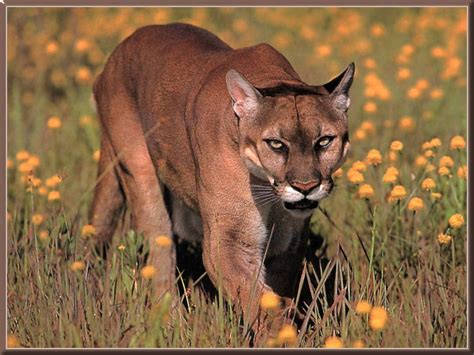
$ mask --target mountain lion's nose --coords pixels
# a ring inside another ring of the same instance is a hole
[[[304,193],[302,194],[307,194],[320,183],[316,182],[318,181],[312,180],[310,181],[304,182],[294,181],[289,184],[293,187],[293,188],[299,192]]]

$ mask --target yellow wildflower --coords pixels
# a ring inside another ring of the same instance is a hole
[[[29,184],[34,187],[39,187],[41,184],[41,179],[37,178],[33,176],[32,175],[29,179]]]
[[[407,193],[406,189],[401,185],[395,185],[390,193],[390,196],[394,199],[402,199],[406,197]]]
[[[442,143],[440,139],[438,138],[433,138],[430,142],[430,144],[432,148],[436,148],[442,145]]]
[[[434,152],[430,149],[428,149],[424,152],[424,156],[428,158],[432,157],[434,156]]]
[[[77,82],[80,83],[87,83],[92,78],[92,74],[89,68],[85,67],[79,67],[81,68],[77,69],[75,77]]]
[[[16,159],[20,161],[29,159],[30,155],[28,151],[24,150],[19,150],[16,155]]]
[[[361,340],[357,340],[353,342],[352,347],[355,348],[363,348],[365,347],[365,343]]]
[[[58,184],[62,182],[62,178],[58,175],[57,174],[53,176],[47,179],[46,178],[45,185],[48,187],[54,187],[58,185]]]
[[[341,339],[339,337],[335,336],[331,336],[327,338],[326,337],[324,344],[324,348],[343,348],[343,343]]]
[[[354,169],[356,171],[362,172],[366,171],[366,164],[364,162],[360,161],[356,161],[352,164],[351,169]]]
[[[461,226],[464,224],[464,217],[460,214],[454,214],[449,218],[448,222],[451,228],[457,229],[462,227]]]
[[[124,251],[126,247],[122,244],[121,243],[118,247],[119,252],[120,251]]]
[[[60,193],[59,191],[54,190],[50,192],[49,191],[48,197],[48,201],[52,201],[59,200],[61,198]]]
[[[359,198],[367,198],[367,199],[373,196],[374,195],[374,191],[371,185],[367,184],[364,184],[359,187],[358,194]]]
[[[450,146],[451,150],[456,150],[456,149],[460,150],[465,148],[466,144],[464,138],[461,136],[455,136],[451,139],[450,144]]]
[[[372,306],[368,301],[362,300],[363,301],[358,301],[356,305],[355,312],[358,314],[367,314],[371,311],[372,307]]]
[[[457,176],[463,179],[466,179],[467,177],[467,167],[468,166],[464,165],[460,167],[459,167],[457,171]]]
[[[155,238],[155,242],[157,246],[167,248],[172,246],[172,240],[170,237],[162,235]]]
[[[38,225],[42,224],[44,220],[44,216],[41,214],[34,214],[32,217],[32,223],[37,226]]]
[[[443,97],[444,95],[444,91],[442,89],[438,88],[434,88],[434,89],[430,91],[430,97],[435,100],[437,100]]]
[[[308,26],[303,26],[300,31],[300,35],[305,39],[309,41],[313,40],[316,36],[316,33],[312,27]]]
[[[388,314],[386,310],[382,307],[378,306],[374,307],[373,307],[370,313],[369,318],[369,323],[370,327],[374,330],[379,330],[383,329],[388,318]]]
[[[315,53],[321,57],[325,57],[330,55],[332,52],[332,50],[330,46],[326,45],[320,45],[315,48]]]
[[[273,310],[279,308],[280,303],[280,299],[279,296],[272,292],[267,291],[262,294],[260,301],[260,306],[262,309],[269,310]]]
[[[100,150],[96,150],[93,154],[93,160],[97,162],[99,161],[100,157]]]
[[[371,35],[376,38],[383,36],[385,33],[385,29],[383,25],[379,23],[377,23],[373,25],[370,30]]]
[[[385,173],[388,174],[392,174],[396,176],[399,176],[399,172],[398,169],[392,166],[390,167],[388,167]]]
[[[431,142],[429,141],[424,142],[422,145],[422,149],[424,150],[433,148],[432,147]]]
[[[403,80],[407,79],[411,76],[411,72],[410,69],[406,68],[400,68],[398,71],[397,76],[399,80]]]
[[[360,128],[368,133],[374,133],[375,131],[375,126],[373,122],[368,120],[367,120],[363,122],[362,123],[360,127]]]
[[[27,163],[28,162],[24,162],[18,165],[18,171],[22,173],[29,173],[34,170],[34,167]]]
[[[7,348],[15,348],[20,347],[20,344],[16,337],[13,335],[9,334],[7,337]]]
[[[86,39],[78,39],[75,44],[75,48],[76,52],[81,53],[85,51],[90,48],[90,42]]]
[[[462,60],[460,58],[453,56],[446,60],[446,65],[444,70],[441,76],[443,79],[447,79],[451,78],[457,74],[462,64]]]
[[[428,191],[433,189],[436,185],[435,181],[434,180],[430,178],[427,178],[423,180],[421,184],[422,189]]]
[[[56,41],[50,41],[46,46],[46,53],[52,55],[56,53],[58,51],[59,47]]]
[[[48,239],[49,235],[48,231],[45,230],[41,230],[38,235],[39,239],[43,242],[44,242]]]
[[[383,176],[383,182],[386,183],[394,183],[397,179],[397,175],[393,174],[385,173]]]
[[[26,162],[26,163],[30,165],[34,168],[38,167],[40,165],[40,161],[39,157],[35,155],[31,155]]]
[[[48,190],[44,187],[39,187],[38,190],[38,194],[42,196],[46,195],[48,192]]]
[[[420,155],[415,159],[415,165],[418,166],[425,166],[427,164],[427,160],[424,156]]]
[[[399,128],[404,131],[412,131],[415,127],[415,122],[412,117],[407,116],[405,116],[401,118],[399,122]]]
[[[88,83],[92,77],[92,74],[89,68],[85,67],[81,67],[76,71],[75,76],[75,78],[77,82],[82,83]]]
[[[296,343],[297,337],[297,333],[296,329],[293,325],[285,324],[279,332],[277,338],[277,342],[280,344],[286,344],[291,345]]]
[[[377,96],[377,91],[374,86],[369,86],[365,88],[364,92],[365,96],[371,98]]]
[[[420,90],[424,90],[428,88],[429,86],[429,82],[425,79],[419,79],[416,83],[416,88]]]
[[[432,192],[430,196],[431,196],[432,199],[437,200],[441,198],[442,196],[442,194],[438,192]]]
[[[438,46],[437,47],[433,47],[431,50],[431,55],[435,58],[439,58],[444,57],[446,53],[444,49]]]
[[[82,261],[75,261],[70,265],[70,269],[75,272],[77,271],[81,271],[85,269],[85,263]]]
[[[438,172],[441,177],[442,176],[449,176],[450,174],[450,170],[446,167],[443,166],[438,169]]]
[[[419,211],[424,208],[424,203],[422,199],[417,197],[412,197],[414,198],[411,198],[408,204],[408,210],[416,212]]]
[[[377,110],[377,106],[375,102],[371,101],[370,101],[366,103],[363,108],[365,112],[372,113],[376,112]]]
[[[403,148],[403,143],[401,142],[402,141],[396,140],[391,143],[390,148],[393,151],[401,151]]]
[[[349,169],[347,173],[347,177],[350,182],[354,184],[358,184],[364,182],[364,176],[358,171],[352,168],[350,169]]]
[[[53,129],[57,129],[61,127],[62,123],[60,118],[55,116],[53,116],[48,119],[47,124],[48,128]]]
[[[407,97],[411,99],[415,99],[419,98],[421,94],[421,90],[415,87],[411,87],[413,88],[408,89],[407,93]]]
[[[141,271],[141,276],[145,279],[151,279],[155,274],[155,267],[154,267],[150,265],[143,267]]]
[[[364,67],[368,69],[374,69],[378,66],[377,65],[376,61],[372,58],[366,58],[363,62]]]
[[[92,236],[96,234],[96,229],[93,225],[89,224],[87,224],[83,226],[81,233],[82,236]]]
[[[454,162],[452,158],[448,156],[443,156],[442,158],[441,156],[439,163],[439,167],[446,167],[450,168],[454,166]]]
[[[371,149],[368,153],[366,159],[368,163],[373,165],[375,166],[381,163],[382,161],[382,156],[379,150],[375,149]]]
[[[382,84],[382,85],[376,88],[378,96],[381,100],[386,100],[390,99],[391,95],[391,93],[387,87]]]
[[[362,129],[358,129],[354,132],[354,136],[356,140],[362,140],[366,138],[367,134],[368,133],[364,130]]]
[[[451,236],[447,234],[440,233],[437,238],[439,243],[442,244],[447,244],[452,240],[452,236]]]
[[[415,50],[415,47],[411,44],[406,44],[402,46],[401,51],[404,54],[408,56],[412,54]]]

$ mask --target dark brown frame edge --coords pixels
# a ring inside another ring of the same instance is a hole
[[[6,213],[7,209],[6,192],[6,157],[7,153],[6,138],[6,88],[7,84],[6,61],[6,13],[7,7],[24,6],[54,6],[58,7],[109,6],[187,6],[191,7],[200,6],[348,6],[370,6],[377,7],[400,6],[414,7],[419,6],[468,6],[468,37],[474,33],[474,0],[334,0],[232,0],[228,1],[222,0],[182,0],[178,1],[168,0],[139,0],[132,3],[127,0],[0,0],[0,28],[5,29],[5,35],[0,37],[0,92],[0,105],[3,109],[3,118],[0,130],[0,181],[1,185],[0,194],[0,221],[0,231],[6,231]],[[319,349],[173,349],[22,349],[6,349],[7,314],[6,301],[6,248],[0,245],[0,285],[5,286],[0,293],[0,354],[30,353],[47,354],[52,353],[59,354],[64,353],[72,355],[91,352],[99,352],[103,354],[112,354],[118,351],[124,352],[149,354],[154,351],[178,354],[182,352],[216,353],[223,350],[238,354],[254,351],[267,354],[288,353],[306,353],[320,351],[338,354],[347,351],[359,353],[374,352],[382,352],[388,354],[395,354],[401,351],[408,353],[425,354],[439,353],[474,354],[473,336],[474,332],[474,311],[473,300],[474,273],[469,268],[473,264],[469,261],[474,255],[474,242],[472,239],[468,247],[468,284],[468,327],[471,331],[468,337],[468,349],[408,349],[404,350],[388,349],[329,350]],[[471,203],[474,199],[474,193],[471,188],[471,178],[474,172],[474,155],[470,153],[468,159],[468,238],[473,235],[473,229],[472,223],[474,216]],[[468,151],[473,153],[474,122],[471,104],[468,104]],[[474,54],[474,48],[468,43],[468,94],[474,90],[472,65]],[[8,235],[4,234],[5,240]]]
[[[98,6],[96,5],[118,6],[187,6],[191,7],[196,6],[292,6],[426,6],[430,5],[435,6],[466,6],[473,1],[469,0],[331,0],[232,0],[180,0],[176,1],[170,0],[137,0],[132,2],[129,0],[37,0],[3,0],[7,6],[59,6]]]

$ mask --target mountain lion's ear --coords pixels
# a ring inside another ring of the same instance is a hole
[[[243,75],[232,69],[227,72],[226,77],[227,90],[232,98],[234,112],[241,118],[244,116],[251,114],[257,110],[259,104],[259,100],[262,96],[255,87],[246,80]]]
[[[349,90],[352,84],[355,71],[355,64],[351,63],[345,70],[336,77],[327,83],[322,86],[329,92],[334,106],[338,109],[344,112],[348,110],[350,103],[349,95]]]

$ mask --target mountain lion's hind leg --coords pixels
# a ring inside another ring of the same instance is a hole
[[[120,216],[125,206],[125,197],[119,181],[119,177],[115,165],[115,155],[109,140],[106,135],[102,132],[100,156],[98,167],[97,182],[95,187],[93,204],[90,213],[90,220],[96,229],[96,233],[95,238],[97,242],[98,251],[105,257],[105,252],[116,228]]]
[[[134,101],[119,81],[114,78],[110,83],[106,81],[96,94],[102,125],[118,158],[117,170],[124,193],[126,197],[128,207],[131,211],[131,218],[132,228],[139,233],[143,233],[150,246],[148,264],[154,267],[153,280],[153,284],[156,289],[157,297],[161,297],[166,291],[170,291],[174,285],[175,263],[175,247],[172,238],[171,224],[155,169],[149,154],[143,131]]]

